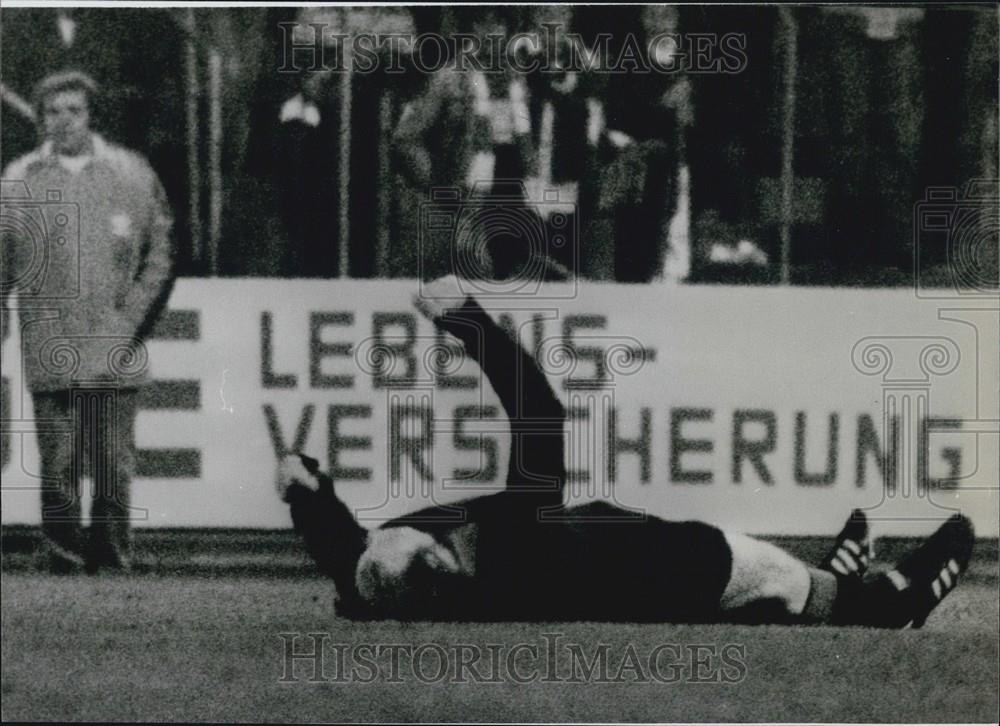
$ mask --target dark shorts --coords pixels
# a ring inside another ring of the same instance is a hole
[[[636,622],[682,622],[717,620],[721,596],[731,576],[732,554],[721,530],[701,522],[673,522],[649,516],[635,518],[613,505],[601,502],[566,510],[566,518],[513,527],[508,522],[504,533],[481,530],[484,569],[479,573],[488,592],[487,603],[504,619],[557,620],[594,620]],[[494,552],[491,539],[506,546]]]

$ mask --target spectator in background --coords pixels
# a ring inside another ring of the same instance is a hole
[[[275,159],[277,192],[281,202],[280,209],[288,239],[284,267],[288,275],[310,277],[335,277],[339,271],[339,212],[341,200],[338,192],[340,103],[337,88],[337,76],[329,72],[311,72],[297,77],[301,82],[283,101],[278,111],[278,127],[273,139]]]
[[[734,258],[741,244],[764,251],[771,260],[780,258],[779,228],[782,127],[783,38],[776,8],[770,7],[692,5],[678,8],[680,29],[686,39],[695,34],[711,33],[718,39],[729,33],[739,33],[748,62],[736,73],[703,72],[689,74],[694,121],[688,128],[685,150],[690,174],[690,195],[692,247],[692,278],[696,281],[765,282],[768,271],[757,267],[721,265],[713,262],[713,250],[725,250]]]
[[[595,95],[595,84],[592,77],[571,66],[571,49],[567,34],[573,31],[574,8],[566,5],[541,5],[532,7],[530,30],[538,40],[534,59],[525,58],[525,68],[535,59],[539,69],[527,74],[533,153],[529,165],[526,187],[529,200],[534,203],[545,224],[550,256],[569,274],[581,274],[593,278],[611,278],[593,246],[588,223],[592,218],[597,185],[594,181],[598,173],[596,153],[603,122],[603,107]],[[546,66],[550,59],[555,59],[555,67]]]
[[[240,274],[272,274],[291,277],[335,277],[339,271],[339,100],[337,77],[332,71],[308,67],[312,59],[308,52],[289,54],[286,45],[291,39],[307,47],[313,32],[303,22],[330,22],[330,18],[312,18],[305,13],[328,9],[284,7],[269,8],[261,28],[254,79],[249,85],[245,114],[246,138],[242,168],[237,166],[231,182],[235,187],[234,196],[251,205],[256,214],[228,215],[226,223],[232,243],[222,261],[228,272]],[[342,31],[339,21],[329,29],[334,33]],[[294,63],[295,69],[284,69]]]
[[[921,48],[923,43],[925,10],[918,7],[846,7],[796,8],[800,40],[798,95],[796,106],[797,145],[795,162],[798,192],[794,264],[809,265],[820,282],[905,281],[912,267],[913,205],[922,198],[919,175],[922,143],[929,104]],[[808,205],[823,210],[812,221],[803,218]],[[807,196],[811,187],[817,187],[815,202]]]
[[[536,212],[527,205],[522,189],[531,161],[531,128],[526,78],[506,65],[504,52],[500,68],[491,61],[492,44],[484,41],[481,50],[485,71],[455,62],[429,76],[424,92],[405,108],[395,132],[394,145],[399,170],[407,182],[399,250],[392,255],[398,265],[396,273],[434,278],[454,271],[468,278],[514,278],[535,267],[538,255],[546,255],[544,227]],[[463,8],[461,18],[474,36],[504,43],[518,26],[518,16],[505,8]],[[427,226],[426,213],[440,203],[459,211],[451,228]],[[459,197],[445,201],[433,197],[433,190],[454,189]]]
[[[675,73],[645,72],[626,63],[617,72],[608,74],[603,92],[604,128],[600,160],[602,169],[596,213],[611,219],[614,279],[625,282],[647,282],[660,275],[669,232],[669,223],[675,209],[681,130],[679,119],[686,120],[686,82]],[[639,47],[648,53],[669,51],[669,45],[660,43],[650,47],[649,42],[658,33],[677,32],[677,15],[674,7],[649,5],[600,8],[590,20],[601,20],[589,34],[608,31],[613,35],[608,63],[616,63],[628,36],[635,36]],[[669,57],[656,57],[658,68],[669,68]]]
[[[256,95],[258,102],[252,130],[255,173],[272,181],[283,229],[288,241],[282,272],[290,276],[333,277],[342,274],[357,278],[386,274],[388,238],[391,234],[395,180],[389,167],[391,134],[415,75],[411,66],[408,39],[416,35],[416,14],[404,7],[325,7],[271,10],[277,43],[263,51],[266,59]],[[348,51],[362,33],[378,45],[363,47],[365,54],[352,56]],[[349,154],[343,154],[343,113],[350,113]],[[291,52],[281,44],[290,42],[299,50]],[[273,72],[284,65],[293,66],[285,72]],[[350,73],[349,98],[344,81]],[[350,227],[341,229],[345,214]],[[341,245],[350,245],[343,258]],[[342,57],[347,68],[336,65]],[[339,269],[346,259],[347,269]]]
[[[17,290],[25,376],[33,398],[41,459],[43,564],[55,571],[128,569],[130,562],[129,484],[135,466],[133,428],[138,386],[144,378],[148,361],[143,341],[165,302],[171,285],[171,213],[157,175],[141,155],[110,143],[90,129],[90,109],[98,87],[90,77],[80,72],[61,72],[41,80],[34,97],[45,140],[39,148],[9,165],[4,174],[3,215],[9,220],[20,218],[34,224],[7,225],[3,241],[5,277]],[[84,542],[81,527],[80,475],[88,458],[94,479],[95,491],[88,542]],[[12,287],[4,285],[4,305]]]
[[[140,150],[156,170],[173,204],[180,236],[176,262],[187,273],[195,263],[186,231],[198,220],[190,220],[187,158],[183,151],[187,126],[185,119],[185,31],[181,21],[186,9],[45,7],[15,8],[4,7],[0,33],[2,52],[2,79],[4,88],[30,100],[31,91],[41,79],[64,68],[75,68],[102,80],[101,104],[90,109],[92,125],[125,147]],[[0,166],[4,167],[38,146],[38,126],[5,101],[0,129]]]
[[[349,8],[352,33],[374,34],[378,38],[396,38],[395,43],[381,42],[375,48],[376,59],[368,57],[354,68],[352,88],[351,117],[352,135],[350,189],[350,276],[355,277],[385,276],[389,268],[398,181],[392,169],[392,135],[406,102],[415,96],[419,79],[412,65],[411,40],[434,15],[428,8],[409,8],[397,6]]]
[[[998,164],[1000,153],[998,146],[998,26],[995,6],[926,8],[921,51],[926,83],[920,189],[952,187],[964,208],[982,210],[964,217],[948,238],[954,245],[920,243],[919,265],[921,284],[966,285],[995,290],[1000,280],[996,219]],[[963,229],[978,228],[976,234],[963,233]],[[984,243],[990,228],[993,236],[988,245]],[[918,226],[913,236],[922,234]]]

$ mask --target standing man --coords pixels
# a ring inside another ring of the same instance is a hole
[[[129,484],[135,465],[133,430],[137,391],[146,374],[149,359],[142,341],[165,303],[172,281],[171,215],[162,185],[144,157],[108,142],[90,129],[90,110],[97,93],[96,83],[86,74],[70,71],[47,76],[36,88],[34,103],[45,141],[39,148],[10,164],[3,174],[4,262],[4,304],[10,291],[17,290],[24,374],[33,399],[41,460],[43,567],[60,572],[101,569],[128,570],[130,558]],[[91,472],[95,489],[87,541],[81,529],[80,476]]]
[[[599,32],[612,31],[610,60],[617,58],[623,65],[616,74],[608,74],[603,100],[606,115],[601,154],[603,165],[597,202],[598,213],[611,219],[613,232],[614,279],[620,282],[649,282],[661,275],[667,248],[670,221],[675,213],[681,132],[685,119],[687,83],[674,68],[681,66],[669,44],[655,41],[667,34],[676,36],[678,24],[677,8],[665,5],[644,5],[625,8],[600,8],[606,13]],[[650,72],[631,70],[626,51],[637,33],[649,58]]]
[[[393,252],[395,274],[420,275],[426,280],[456,271],[468,279],[515,279],[534,267],[534,257],[547,252],[543,221],[524,200],[523,184],[532,152],[528,86],[524,75],[511,66],[502,50],[519,23],[519,12],[494,5],[456,10],[461,29],[480,43],[474,64],[454,58],[427,78],[425,91],[404,107],[393,137],[396,164],[404,181],[398,249]],[[452,219],[451,227],[435,220]],[[412,51],[419,58],[419,46]]]

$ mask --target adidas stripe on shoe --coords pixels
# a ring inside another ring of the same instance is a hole
[[[966,517],[956,514],[951,517],[922,545],[903,559],[897,566],[880,577],[872,591],[878,586],[892,592],[892,597],[871,600],[873,624],[885,627],[922,627],[929,615],[957,585],[968,566],[974,543],[974,533],[971,523]]]
[[[843,577],[863,578],[868,568],[872,554],[872,546],[869,536],[869,528],[867,518],[862,510],[854,509],[835,541],[834,545],[823,560],[820,568]]]

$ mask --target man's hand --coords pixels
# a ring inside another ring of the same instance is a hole
[[[314,492],[319,490],[319,482],[316,476],[306,468],[302,458],[299,454],[288,454],[279,461],[276,477],[276,487],[281,500],[289,502],[289,489],[293,486],[301,486]]]
[[[431,321],[435,321],[441,318],[451,310],[460,309],[465,302],[467,295],[462,289],[460,282],[455,275],[449,275],[422,285],[420,291],[413,295],[413,303],[419,312]]]
[[[607,136],[612,145],[617,148],[624,148],[634,143],[634,139],[626,133],[616,130],[608,130]]]

